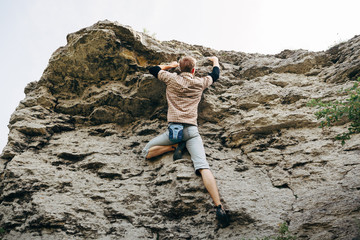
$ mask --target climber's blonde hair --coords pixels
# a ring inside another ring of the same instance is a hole
[[[181,72],[188,72],[192,73],[192,72],[196,65],[196,61],[193,57],[189,56],[184,56],[186,57],[181,58],[179,62]]]

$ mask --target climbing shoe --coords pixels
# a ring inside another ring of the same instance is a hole
[[[228,216],[225,211],[222,207],[222,205],[219,205],[215,207],[216,211],[216,216],[219,222],[221,227],[223,228],[227,227],[230,223]]]
[[[175,150],[173,157],[173,159],[174,161],[182,158],[182,156],[185,150],[186,144],[187,143],[183,141],[181,142],[180,142]]]

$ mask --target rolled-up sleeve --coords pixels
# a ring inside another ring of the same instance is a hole
[[[215,66],[214,68],[213,66],[213,69],[211,73],[209,73],[209,76],[211,76],[213,80],[213,82],[215,82],[219,79],[220,75],[220,71],[219,67]]]
[[[148,69],[150,73],[151,74],[155,77],[158,78],[158,74],[160,70],[161,72],[161,68],[158,66],[155,66],[151,67]]]

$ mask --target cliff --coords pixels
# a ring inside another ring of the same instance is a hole
[[[102,21],[92,26],[68,35],[67,44],[54,52],[40,80],[25,87],[26,96],[11,116],[9,137],[0,159],[0,227],[4,229],[3,239],[245,239],[275,235],[280,223],[287,222],[290,231],[300,239],[359,239],[360,233],[360,135],[355,135],[343,146],[333,137],[346,130],[346,120],[333,128],[321,129],[314,113],[315,109],[307,107],[308,100],[320,98],[327,100],[340,99],[344,97],[339,90],[351,86],[351,81],[360,76],[360,35],[322,52],[311,52],[304,50],[285,50],[275,55],[249,54],[231,51],[220,51],[175,41],[162,42],[117,23]],[[170,153],[151,161],[146,161],[138,155],[149,140],[166,129],[166,104],[164,84],[148,73],[147,66],[174,61],[185,55],[191,55],[198,60],[197,76],[206,75],[212,68],[206,56],[218,56],[221,66],[221,78],[205,92],[199,108],[199,129],[204,141],[207,157],[217,181],[220,193],[233,223],[227,228],[218,228],[211,199],[204,188],[201,179],[195,175],[189,155],[174,162]]]

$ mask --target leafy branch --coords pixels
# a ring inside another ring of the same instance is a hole
[[[261,238],[256,238],[256,240],[296,240],[297,238],[296,236],[292,235],[290,231],[289,230],[288,224],[286,222],[282,222],[284,223],[279,224],[278,234],[275,236],[268,236]],[[242,239],[240,240],[244,240],[246,239]]]
[[[5,229],[4,229],[0,227],[0,240],[2,239],[2,237],[5,233]]]
[[[342,145],[344,145],[346,140],[350,139],[352,134],[360,133],[360,87],[359,89],[360,76],[352,87],[342,91],[347,94],[348,98],[344,100],[340,101],[322,102],[322,100],[312,99],[307,105],[313,107],[317,106],[320,110],[314,113],[318,119],[323,119],[320,123],[321,128],[333,126],[337,122],[346,119],[350,122],[350,125],[347,132],[339,134],[334,138],[337,140],[341,140]]]
[[[156,35],[158,34],[154,33],[151,33],[148,29],[144,28],[143,29],[143,33],[148,35],[154,38],[156,38]]]

